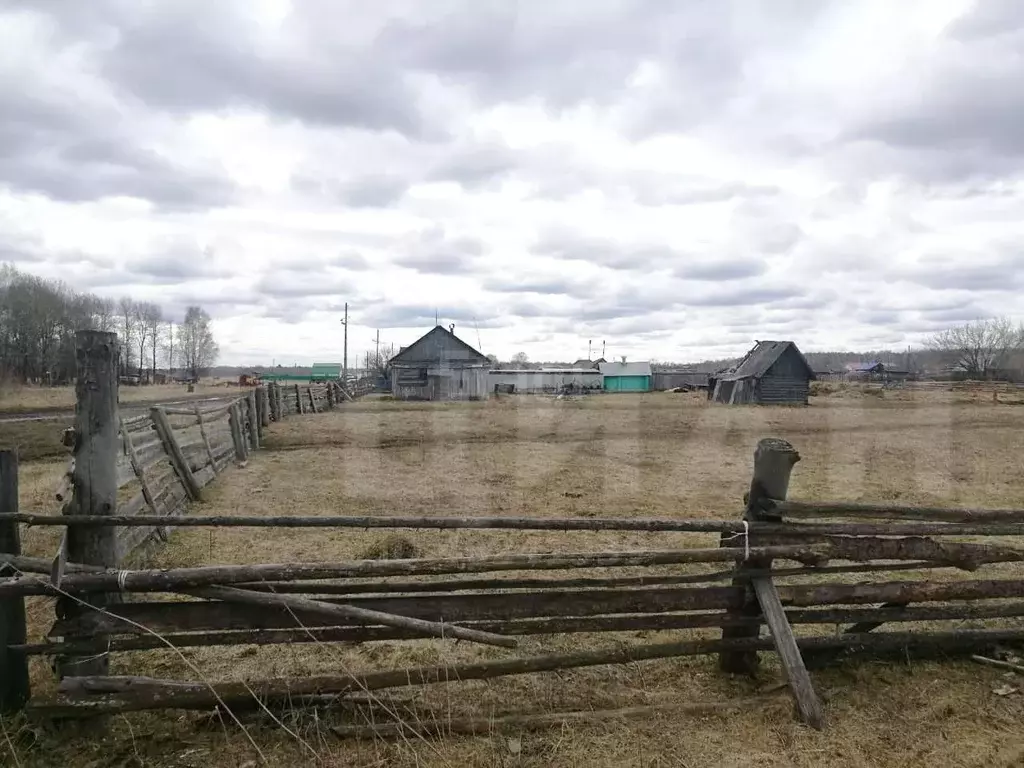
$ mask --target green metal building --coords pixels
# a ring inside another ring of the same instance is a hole
[[[339,380],[342,375],[342,364],[338,363],[314,363],[311,370],[310,379],[314,381],[318,381]]]
[[[606,362],[598,365],[603,377],[603,387],[605,392],[647,392],[652,390],[652,371],[650,363],[644,362],[631,363],[611,362]]]

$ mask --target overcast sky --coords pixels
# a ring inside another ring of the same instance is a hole
[[[226,364],[340,360],[342,303],[350,302],[350,351],[362,352],[380,327],[382,341],[406,345],[433,326],[435,312],[465,340],[505,359],[522,350],[535,360],[585,357],[588,339],[630,359],[690,361],[740,354],[757,339],[794,339],[804,350],[902,348],[943,327],[984,315],[1023,312],[1024,1],[954,0],[377,0],[0,0],[0,261],[98,293],[156,300],[173,314],[194,301],[211,312]]]

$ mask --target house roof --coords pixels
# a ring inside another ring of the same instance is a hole
[[[456,351],[461,353],[458,357],[452,358],[450,362],[457,362],[477,364],[490,364],[489,359],[480,352],[454,335],[452,331],[438,325],[408,346],[403,348],[390,360],[388,364],[414,363],[424,361],[425,357],[418,357],[418,355],[425,355],[433,360],[442,357],[441,350]]]
[[[869,372],[881,366],[881,363],[877,361],[871,361],[869,362],[858,362],[846,364],[845,369],[850,372]]]
[[[591,368],[595,369],[602,363],[606,362],[603,357],[595,360],[585,359],[577,359],[572,365],[573,368]]]
[[[806,370],[809,378],[814,379],[815,373],[793,341],[759,341],[732,370],[724,372],[720,378],[735,380],[745,378],[761,378],[790,347],[795,351]]]
[[[602,362],[598,367],[603,376],[652,376],[652,371],[651,366],[649,362],[635,362],[631,363],[611,362]]]

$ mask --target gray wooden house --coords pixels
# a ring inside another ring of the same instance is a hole
[[[792,341],[759,341],[736,366],[714,376],[709,383],[710,399],[717,403],[736,404],[808,404],[809,383],[817,377],[803,355]]]
[[[488,397],[488,372],[491,364],[487,357],[453,334],[454,325],[447,329],[439,325],[410,345],[403,348],[389,362],[393,396],[403,400],[479,400]]]

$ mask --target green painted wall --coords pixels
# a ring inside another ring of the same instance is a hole
[[[604,387],[605,391],[618,392],[645,392],[650,391],[651,377],[642,375],[637,375],[633,376],[608,376],[604,377]]]

